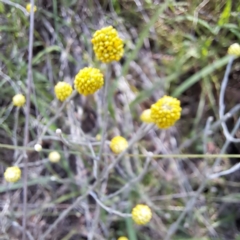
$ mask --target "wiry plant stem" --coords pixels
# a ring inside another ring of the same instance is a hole
[[[224,116],[225,107],[224,100],[225,93],[227,86],[229,78],[229,76],[233,62],[235,58],[234,56],[231,56],[228,63],[221,86],[219,101],[219,116],[221,120]],[[225,120],[223,123],[222,121],[222,126],[224,133],[225,137],[232,142],[240,143],[240,139],[237,139],[232,136],[231,135],[229,132]]]
[[[27,86],[26,107],[26,117],[24,133],[24,146],[27,147],[29,140],[29,128],[30,108],[30,99],[31,93],[32,73],[32,61],[33,51],[34,31],[34,0],[31,0],[30,24],[29,35],[28,57],[28,69]],[[28,167],[27,162],[28,164],[28,158],[26,150],[24,150],[24,176],[23,183],[24,181],[23,188],[23,213],[24,213],[22,222],[23,232],[22,239],[25,240],[26,238],[26,233],[27,213],[27,183]]]
[[[107,127],[108,117],[108,97],[107,99],[109,89],[110,79],[111,74],[110,67],[111,66],[107,65],[106,75],[105,82],[104,90],[103,103],[103,119],[102,124],[103,122],[102,131],[101,142],[100,146],[99,155],[99,161],[100,161],[103,151],[105,142],[106,140]],[[98,167],[99,163],[97,162],[95,162],[94,166],[94,170],[96,177],[98,174]]]

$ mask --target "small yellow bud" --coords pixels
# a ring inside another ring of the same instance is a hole
[[[239,57],[240,55],[240,45],[237,43],[235,43],[231,45],[228,49],[228,54],[231,55],[236,56],[234,57]]]
[[[144,225],[148,223],[151,219],[152,217],[152,213],[150,208],[146,205],[142,204],[139,204],[135,206],[132,210],[132,218],[135,223],[139,225]]]
[[[11,166],[13,167],[9,167],[5,170],[4,175],[4,177],[7,182],[9,182],[13,183],[18,181],[21,177],[21,172],[20,168],[16,166]]]
[[[53,151],[49,153],[48,157],[50,161],[51,162],[56,163],[60,161],[61,157],[61,156],[57,151]]]
[[[128,143],[126,139],[120,136],[117,136],[113,138],[110,143],[110,147],[113,152],[118,154],[122,152],[128,147]]]
[[[117,239],[119,240],[128,240],[128,238],[123,236],[122,236]]]
[[[28,11],[30,14],[31,10],[31,4],[29,2],[26,6],[27,13]],[[35,13],[37,10],[37,8],[34,4],[34,9],[33,9]]]
[[[34,149],[36,150],[34,151],[40,152],[42,150],[42,146],[39,144],[35,144]]]
[[[97,141],[100,141],[101,139],[101,135],[99,134],[97,134],[95,138],[96,138]]]
[[[12,101],[14,106],[21,107],[25,104],[26,100],[24,95],[20,94],[16,94],[13,98]]]
[[[147,109],[143,111],[140,117],[141,121],[147,123],[153,123],[153,121],[151,117],[151,109]]]
[[[62,81],[63,82],[58,82],[55,86],[54,88],[55,94],[58,100],[63,101],[67,99],[72,93],[72,89],[71,85],[67,83]]]

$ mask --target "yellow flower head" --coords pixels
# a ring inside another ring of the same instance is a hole
[[[13,167],[9,167],[5,170],[4,175],[4,177],[7,182],[13,183],[18,181],[21,177],[21,170],[20,168],[16,166],[11,166]]]
[[[123,236],[122,236],[117,239],[119,240],[128,240],[128,238]]]
[[[231,45],[228,49],[228,54],[231,55],[232,55],[236,57],[240,57],[240,45],[237,43],[235,43]]]
[[[29,2],[26,6],[27,13],[28,11],[30,14],[31,8],[31,4]],[[37,10],[37,8],[34,4],[34,9],[33,9],[35,13]]]
[[[56,163],[60,161],[61,157],[61,156],[57,151],[53,151],[49,153],[48,157],[50,161],[51,162]]]
[[[181,112],[180,101],[175,98],[169,96],[165,96],[161,98],[156,102],[156,103],[151,106],[151,117],[153,121],[159,128],[164,129],[168,128],[174,125],[176,121],[180,119]]]
[[[139,204],[135,206],[132,210],[132,218],[135,223],[139,225],[143,225],[148,223],[151,219],[152,217],[152,213],[150,208],[146,205],[142,204]]]
[[[56,84],[54,88],[55,94],[58,100],[63,101],[67,99],[71,94],[72,93],[72,89],[71,85],[65,82],[61,81]]]
[[[12,99],[13,105],[19,107],[21,107],[25,104],[26,100],[24,95],[20,94],[16,94]]]
[[[119,61],[123,55],[124,51],[123,46],[123,40],[119,38],[117,30],[115,29],[111,26],[109,26],[101,29],[95,32],[91,41],[93,45],[93,48],[96,55],[99,60],[105,63],[108,63],[114,61]]]
[[[153,123],[153,120],[151,118],[151,109],[147,109],[143,111],[140,117],[141,121],[147,123]]]
[[[113,138],[110,143],[110,147],[113,152],[118,154],[122,152],[128,147],[128,143],[126,139],[120,136],[117,136]]]
[[[75,89],[81,94],[86,95],[84,96],[95,93],[98,90],[103,86],[104,82],[103,74],[101,73],[99,69],[88,67],[86,67],[79,71],[79,72],[76,76],[74,82]]]

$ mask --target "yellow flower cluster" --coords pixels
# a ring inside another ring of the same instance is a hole
[[[5,170],[4,175],[4,177],[7,182],[13,183],[18,181],[21,177],[21,170],[20,168],[16,166],[11,166],[13,167],[9,167]]]
[[[161,98],[156,102],[156,103],[151,106],[151,118],[153,121],[159,128],[164,129],[168,128],[174,125],[176,121],[180,119],[181,113],[180,101],[175,98],[169,96],[165,96]]]
[[[141,121],[147,123],[153,123],[153,121],[151,117],[151,109],[147,109],[143,111],[140,117]]]
[[[31,8],[31,4],[29,2],[26,6],[27,13],[28,11],[30,14]],[[33,11],[36,12],[37,10],[37,8],[34,4],[34,8]]]
[[[103,86],[104,82],[103,74],[101,73],[99,69],[88,67],[86,67],[79,71],[79,72],[76,76],[74,82],[75,89],[81,94],[86,95],[84,96],[95,93],[98,90]]]
[[[67,99],[72,93],[72,89],[71,85],[65,82],[61,81],[57,83],[54,88],[55,94],[58,100],[63,101]]]
[[[128,147],[128,143],[126,139],[120,136],[117,136],[113,138],[110,143],[110,147],[113,152],[117,154],[121,153],[122,152]]]
[[[108,63],[114,61],[119,61],[123,55],[124,54],[123,41],[121,38],[119,38],[117,30],[115,29],[111,26],[109,26],[101,29],[95,32],[91,41],[92,42],[94,51],[96,55],[99,60],[105,63]]]
[[[13,105],[19,107],[21,107],[25,104],[26,100],[24,95],[20,94],[16,94],[12,99]]]
[[[135,206],[132,210],[132,218],[135,223],[139,225],[143,225],[148,223],[151,219],[152,217],[152,213],[150,208],[146,205],[142,204],[139,204]]]
[[[228,49],[228,54],[231,55],[232,55],[236,57],[240,57],[240,45],[237,43],[235,43],[231,45]]]

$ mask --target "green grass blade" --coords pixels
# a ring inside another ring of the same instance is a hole
[[[136,232],[134,227],[133,222],[131,218],[127,218],[126,219],[125,218],[126,224],[128,235],[129,240],[137,240],[137,237]]]
[[[189,88],[196,83],[201,79],[207,76],[217,69],[222,67],[228,63],[230,56],[226,56],[214,62],[213,64],[206,67],[201,70],[183,82],[171,95],[174,97],[178,97]]]
[[[221,15],[220,16],[218,23],[218,26],[221,26],[229,22],[229,20],[231,13],[232,4],[232,0],[228,0],[226,3],[225,7]]]
[[[61,52],[61,48],[59,46],[55,45],[53,46],[51,46],[46,48],[35,56],[33,59],[33,65],[38,64],[43,56],[48,53],[55,52],[53,51]]]

